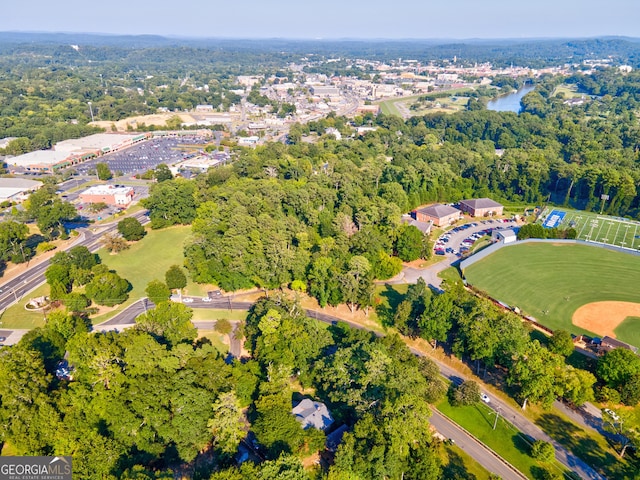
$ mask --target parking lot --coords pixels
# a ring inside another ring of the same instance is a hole
[[[98,163],[106,163],[112,172],[121,172],[126,175],[145,172],[163,163],[169,165],[182,161],[194,153],[179,147],[185,145],[204,145],[208,142],[202,137],[194,135],[179,138],[167,137],[155,138],[133,146],[124,150],[104,155],[84,162],[74,167],[77,172],[84,175],[95,169]]]
[[[501,229],[509,229],[517,226],[517,221],[508,219],[493,219],[489,220],[482,220],[457,226],[443,233],[437,240],[434,246],[434,254],[449,257],[461,257],[470,251],[475,243],[481,238],[487,235],[491,235],[494,230]]]

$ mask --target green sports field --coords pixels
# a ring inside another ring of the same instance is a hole
[[[583,333],[599,336],[599,332],[589,332],[571,324],[572,315],[579,307],[588,303],[602,301],[623,301],[640,303],[640,257],[586,245],[550,243],[519,243],[501,249],[465,269],[464,274],[469,284],[485,292],[494,298],[510,305],[519,307],[523,314],[533,316],[540,323],[552,329],[566,329],[573,333]],[[616,333],[620,340],[640,346],[640,337],[636,332],[640,320],[628,319],[619,326]]]
[[[539,223],[543,223],[546,218],[555,214],[565,214],[558,227],[562,229],[572,227],[577,231],[577,238],[582,240],[613,245],[625,248],[636,250],[640,249],[640,222],[606,215],[601,215],[597,213],[552,207],[547,207],[540,216]]]

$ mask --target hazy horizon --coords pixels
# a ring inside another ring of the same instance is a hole
[[[120,35],[158,35],[167,37],[191,39],[225,38],[230,39],[357,40],[506,40],[584,38],[611,36],[638,37],[637,19],[640,15],[640,3],[626,0],[609,0],[605,7],[594,0],[540,0],[536,2],[515,2],[511,0],[460,0],[454,4],[431,0],[400,6],[380,0],[342,2],[335,0],[306,4],[291,0],[276,0],[272,2],[245,1],[239,8],[237,4],[197,0],[185,8],[165,0],[129,2],[114,0],[102,6],[87,8],[86,3],[79,0],[62,0],[58,3],[42,0],[27,2],[12,2],[5,6],[0,21],[0,31],[16,33],[54,33]]]

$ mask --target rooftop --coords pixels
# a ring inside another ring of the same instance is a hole
[[[133,190],[132,187],[127,186],[105,185],[97,185],[89,188],[81,193],[81,195],[116,195],[120,194],[123,195],[128,193]]]
[[[87,150],[97,150],[118,145],[141,136],[141,134],[122,134],[100,133],[81,138],[65,140],[57,143],[54,148],[56,151],[67,152]]]
[[[489,198],[481,198],[477,199],[473,199],[463,200],[458,203],[463,204],[471,208],[475,209],[496,208],[502,207],[502,205]]]
[[[0,178],[0,188],[6,188],[26,190],[42,186],[42,182],[38,181],[31,180],[18,178]]]
[[[446,217],[453,214],[460,213],[460,210],[448,205],[439,204],[435,204],[430,206],[419,209],[417,212],[433,217],[437,218],[441,218]]]
[[[312,427],[323,430],[329,427],[334,421],[325,404],[319,402],[315,402],[305,397],[297,406],[292,409],[292,413],[301,424],[304,429]]]
[[[7,159],[6,162],[9,165],[19,166],[40,165],[54,165],[65,160],[70,156],[68,152],[64,152],[49,150],[38,150],[33,152],[28,153]]]

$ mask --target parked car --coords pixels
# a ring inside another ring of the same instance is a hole
[[[185,303],[193,303],[193,298],[187,297],[183,297],[182,302]]]

